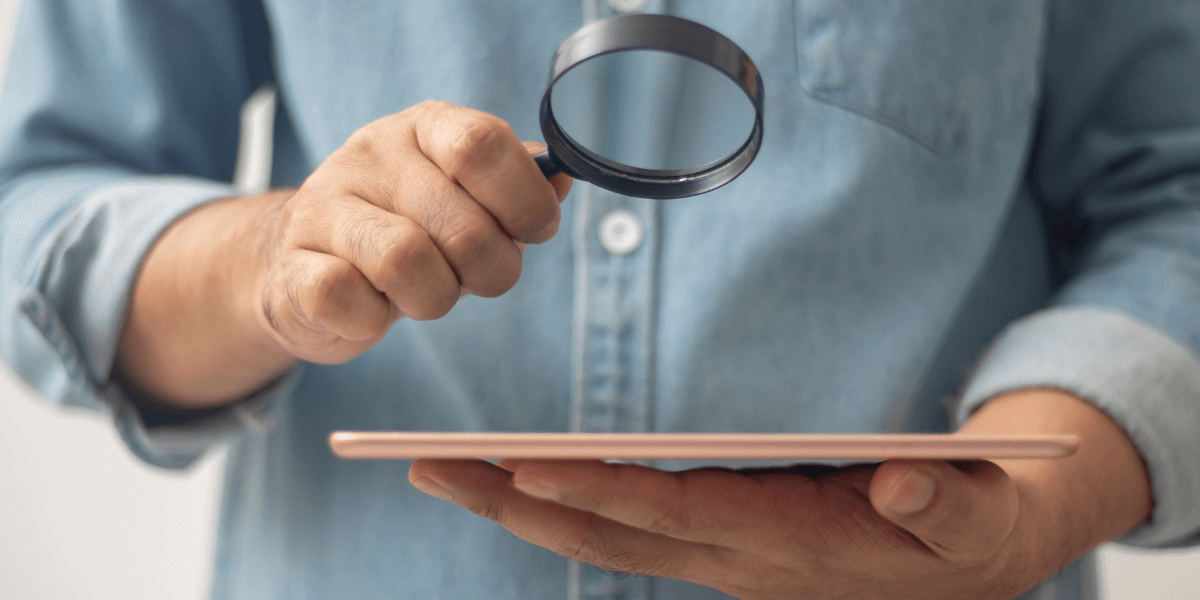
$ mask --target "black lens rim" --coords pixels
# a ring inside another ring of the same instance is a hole
[[[722,34],[695,22],[673,16],[650,14],[633,14],[619,16],[591,23],[572,34],[560,45],[553,59],[549,81],[542,98],[539,114],[540,125],[552,160],[568,175],[625,196],[655,199],[673,199],[701,194],[721,187],[740,175],[754,160],[762,144],[765,95],[761,76],[755,64],[741,48]],[[583,62],[603,55],[632,50],[655,50],[680,55],[705,64],[725,74],[745,93],[755,109],[754,126],[749,136],[739,149],[713,163],[689,169],[673,170],[644,169],[611,161],[593,153],[566,134],[556,122],[551,107],[552,88],[566,72]]]

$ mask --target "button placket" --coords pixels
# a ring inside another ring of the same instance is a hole
[[[572,367],[571,431],[634,432],[649,431],[653,386],[655,301],[657,280],[657,201],[626,198],[585,184],[575,206],[574,240],[576,277]],[[599,568],[571,563],[571,598],[575,600],[641,600],[649,598],[649,581],[643,577],[617,577]]]
[[[578,431],[647,431],[650,425],[648,419],[652,390],[654,287],[656,283],[656,236],[653,231],[657,210],[655,201],[627,198],[590,187],[580,198],[576,228],[576,313],[572,386],[572,429]],[[613,236],[606,235],[605,221],[617,221],[623,231]]]

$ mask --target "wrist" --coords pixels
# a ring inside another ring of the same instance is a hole
[[[1152,504],[1149,479],[1144,462],[1133,443],[1117,423],[1096,406],[1065,391],[1052,389],[1026,389],[997,396],[982,406],[959,431],[964,433],[1021,434],[1072,434],[1080,436],[1081,444],[1076,456],[1059,460],[1016,460],[996,461],[1009,475],[1017,486],[1020,503],[1018,523],[1012,541],[1018,560],[1033,560],[1032,569],[1044,564],[1049,570],[1041,575],[1046,576],[1106,542],[1130,530],[1148,517]]]
[[[252,297],[262,269],[265,231],[271,229],[270,212],[287,198],[286,191],[258,196],[214,201],[182,217],[163,234],[147,255],[137,281],[118,348],[117,372],[124,384],[137,390],[145,407],[167,410],[192,410],[214,408],[236,401],[271,381],[296,361],[262,331],[255,319]]]

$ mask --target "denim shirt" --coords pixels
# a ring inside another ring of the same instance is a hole
[[[359,126],[430,98],[498,114],[524,139],[541,139],[536,116],[550,58],[560,41],[586,22],[615,13],[601,0],[417,1],[381,0],[24,0],[0,110],[0,348],[12,368],[50,401],[109,413],[134,452],[156,466],[184,467],[215,443],[231,444],[212,596],[219,599],[397,598],[694,599],[726,597],[689,583],[609,575],[521,541],[491,522],[420,493],[406,482],[407,461],[339,461],[327,450],[326,435],[334,429],[572,431],[898,432],[951,430],[997,392],[1032,386],[1063,388],[1094,402],[1123,426],[1146,459],[1156,498],[1152,517],[1125,540],[1162,548],[1200,541],[1200,151],[1200,4],[1193,1],[717,0],[611,1],[617,7],[683,16],[715,28],[744,48],[761,70],[766,90],[766,134],[759,158],[741,178],[713,193],[675,202],[632,199],[578,183],[564,205],[563,226],[554,240],[526,251],[520,283],[500,299],[464,298],[446,318],[431,322],[400,321],[376,347],[346,365],[303,365],[226,412],[186,421],[139,413],[109,376],[133,281],[148,247],[175,219],[206,202],[230,195],[240,104],[259,84],[274,80],[281,93],[274,137],[274,185],[296,185]],[[1085,558],[1028,594],[1028,598],[1096,599],[1094,564]],[[606,217],[622,219],[627,235],[616,241],[600,227]],[[593,98],[600,108],[622,102],[617,84]],[[644,117],[648,132],[666,128],[661,115]]]

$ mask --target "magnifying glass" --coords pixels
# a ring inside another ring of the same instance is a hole
[[[553,60],[549,83],[540,104],[540,124],[548,149],[534,157],[546,178],[561,172],[624,196],[660,199],[687,197],[711,191],[733,180],[752,163],[762,143],[764,91],[758,68],[741,48],[718,32],[694,22],[665,15],[638,14],[620,16],[591,23],[575,32],[560,45]]]

